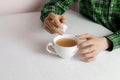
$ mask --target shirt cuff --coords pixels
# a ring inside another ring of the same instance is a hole
[[[105,36],[110,42],[111,40],[112,45],[111,43],[111,46],[106,50],[111,51],[119,47],[119,41],[116,34],[112,34]]]

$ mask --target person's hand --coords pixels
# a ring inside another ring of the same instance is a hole
[[[60,35],[64,34],[63,33],[62,29],[61,31],[62,25],[62,24],[66,24],[66,20],[67,21],[65,17],[60,15],[57,15],[53,13],[50,13],[45,19],[44,23],[44,27],[46,31],[52,34],[56,34],[56,33]]]
[[[107,49],[108,47],[109,49],[109,45],[110,45],[108,40],[104,37],[100,37],[98,38],[92,35],[88,34],[85,34],[81,35],[75,36],[81,40],[84,39],[85,39],[87,40],[79,44],[78,45],[78,49],[79,47],[78,53],[79,53],[81,57],[84,62],[89,62],[95,60],[97,55],[102,51]]]

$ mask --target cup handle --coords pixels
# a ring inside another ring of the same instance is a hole
[[[54,46],[53,43],[48,43],[46,47],[46,49],[49,53],[54,54],[56,54],[56,52],[49,49],[49,47],[52,47],[54,50]]]

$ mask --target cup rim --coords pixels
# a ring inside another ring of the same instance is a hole
[[[54,38],[53,41],[54,44],[60,47],[66,48],[70,48],[75,47],[79,44],[79,40],[76,36],[75,38],[75,35],[71,34],[65,34],[63,35],[59,35]],[[61,46],[57,44],[56,43],[57,40],[62,39],[62,38],[70,38],[76,41],[77,43],[77,45],[71,46],[69,47]],[[59,39],[57,39],[58,37]],[[66,37],[64,37],[64,36],[65,36]],[[60,37],[61,38],[59,38],[59,37]]]

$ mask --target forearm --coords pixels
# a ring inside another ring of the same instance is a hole
[[[48,2],[48,3],[44,5],[44,7],[41,12],[41,17],[40,17],[43,22],[44,22],[44,20],[48,15],[50,13],[54,13],[60,15],[61,15],[70,7],[68,6],[75,2],[79,0],[68,0],[70,1],[64,0],[50,0],[50,2]]]

